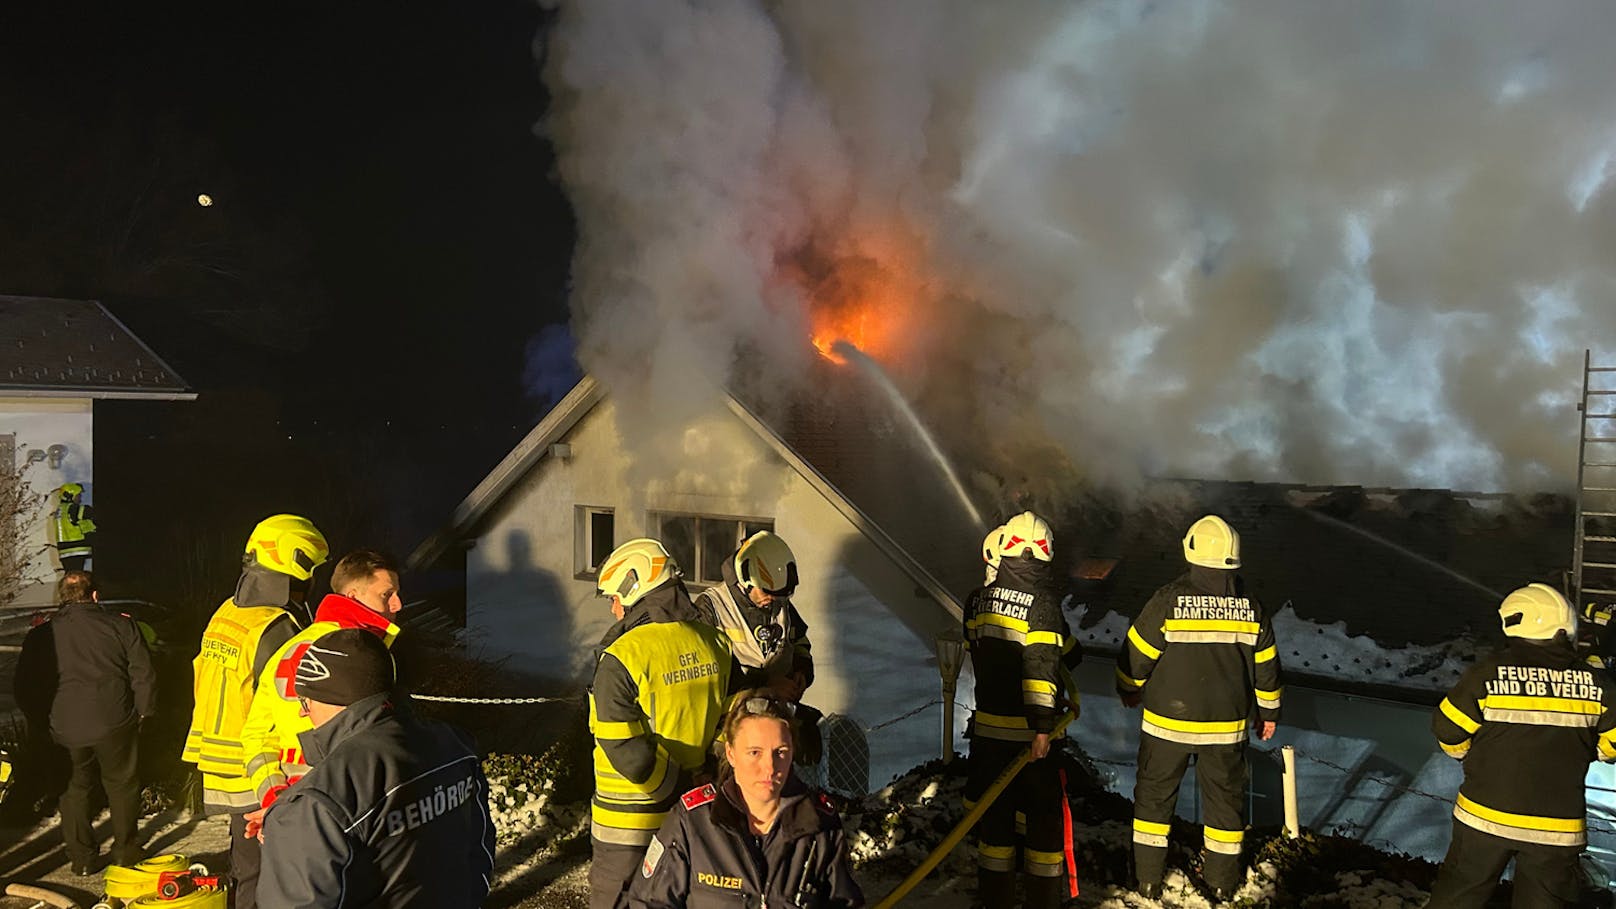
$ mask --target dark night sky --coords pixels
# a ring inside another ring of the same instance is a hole
[[[166,516],[157,534],[186,550],[191,536],[243,538],[249,521],[275,510],[304,510],[326,523],[338,550],[376,541],[404,555],[532,425],[544,406],[521,388],[524,348],[543,328],[566,321],[566,281],[573,240],[571,212],[550,174],[553,158],[534,130],[547,100],[532,49],[546,16],[534,3],[481,1],[473,3],[341,3],[264,5],[251,17],[228,3],[160,16],[144,5],[0,12],[0,207],[0,292],[100,298],[184,374],[203,396],[196,404],[100,404],[97,411],[97,502],[109,551],[154,514]],[[106,551],[104,570],[127,577],[154,564]],[[204,191],[218,200],[209,210],[195,204]]]

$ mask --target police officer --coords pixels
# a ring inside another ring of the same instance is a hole
[[[380,638],[363,628],[330,631],[301,653],[294,681],[313,727],[298,737],[314,768],[268,810],[258,902],[266,909],[334,909],[350,905],[387,909],[470,909],[481,906],[490,891],[496,834],[487,805],[487,786],[474,743],[465,733],[449,725],[396,712],[389,698],[396,679],[391,658]]]
[[[633,909],[682,909],[687,906],[778,906],[790,909],[852,909],[863,905],[863,894],[852,877],[841,821],[824,795],[810,790],[793,774],[793,706],[769,689],[756,689],[740,693],[724,721],[723,756],[718,782],[686,792],[653,839],[629,890],[627,905]]]
[[[731,656],[720,631],[702,620],[679,576],[677,565],[659,541],[643,538],[624,542],[600,566],[597,582],[599,595],[610,598],[616,622],[602,639],[590,694],[590,728],[595,740],[593,755],[595,790],[591,807],[592,860],[589,874],[592,909],[612,909],[638,867],[653,837],[682,791],[702,769],[721,720],[731,672]]]
[[[1059,905],[1064,874],[1062,792],[1057,762],[1044,759],[1050,750],[1052,732],[1069,702],[1075,709],[1076,690],[1069,680],[1069,669],[1079,661],[1082,653],[1070,635],[1051,578],[1052,535],[1046,521],[1029,511],[1011,518],[990,541],[989,570],[994,570],[993,555],[998,559],[994,581],[974,594],[966,611],[965,634],[976,680],[976,707],[970,723],[970,763],[966,788],[966,806],[972,806],[1007,766],[1029,747],[1032,759],[1013,784],[987,810],[978,825],[978,900],[989,909],[1014,905],[1017,814],[1026,817],[1021,866],[1024,873],[1025,905],[1034,909]]]
[[[1160,895],[1170,826],[1182,778],[1193,756],[1204,807],[1204,877],[1218,901],[1227,900],[1239,886],[1239,858],[1244,838],[1248,727],[1255,717],[1259,736],[1265,741],[1274,734],[1280,707],[1279,661],[1269,617],[1257,601],[1243,594],[1236,570],[1241,566],[1239,536],[1221,517],[1209,515],[1195,521],[1182,541],[1189,572],[1159,589],[1134,621],[1118,659],[1118,691],[1126,707],[1143,705],[1133,824],[1135,869],[1140,892],[1153,899]]]
[[[210,813],[228,812],[231,817],[231,860],[236,909],[253,909],[260,854],[258,839],[246,836],[247,813],[260,807],[244,763],[246,757],[241,734],[260,675],[272,656],[306,622],[306,599],[315,568],[326,561],[330,550],[324,537],[307,518],[283,513],[267,518],[256,526],[249,537],[235,594],[219,607],[204,630],[199,652],[194,661],[194,710],[182,757],[202,771],[205,809]]]
[[[87,568],[93,557],[93,550],[96,528],[91,507],[83,503],[83,485],[74,482],[65,484],[57,489],[57,507],[52,528],[58,556],[64,571],[81,571]]]
[[[818,765],[821,754],[818,711],[800,704],[804,693],[813,682],[814,668],[807,626],[790,600],[798,584],[798,569],[794,554],[782,538],[766,530],[750,536],[721,567],[723,582],[696,595],[695,603],[705,619],[725,634],[742,674],[735,687],[769,687],[797,706],[794,710],[798,761],[806,766]]]
[[[1457,795],[1451,843],[1428,902],[1428,909],[1484,906],[1511,857],[1515,861],[1513,905],[1517,908],[1570,906],[1581,897],[1578,857],[1586,843],[1585,777],[1591,760],[1616,761],[1616,687],[1606,674],[1581,662],[1574,648],[1578,623],[1569,603],[1552,586],[1533,583],[1506,596],[1499,610],[1508,646],[1467,670],[1433,715],[1433,732],[1446,753],[1463,762],[1464,779]]]

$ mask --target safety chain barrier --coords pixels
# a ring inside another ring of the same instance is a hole
[[[505,698],[479,698],[415,694],[411,694],[410,699],[416,700],[447,703],[509,705],[553,703],[576,703],[582,700],[582,695],[549,697]]]
[[[865,733],[874,732],[915,716],[934,706],[943,704],[941,698],[930,701],[894,718],[864,728]]]

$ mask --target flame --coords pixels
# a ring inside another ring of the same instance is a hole
[[[845,341],[877,360],[896,357],[905,337],[905,326],[913,317],[923,286],[911,264],[916,258],[911,246],[892,236],[861,239],[852,249],[833,256],[804,256],[797,277],[806,287],[809,299],[810,340],[821,356],[840,364],[846,360],[833,349],[837,341]]]

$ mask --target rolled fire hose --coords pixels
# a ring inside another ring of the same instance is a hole
[[[185,856],[177,854],[164,854],[147,859],[133,866],[109,865],[104,872],[104,887],[106,895],[126,902],[146,895],[155,894],[162,872],[178,872],[187,870],[191,865]]]
[[[161,907],[161,909],[224,909],[228,904],[226,891],[222,889],[198,889],[172,899],[167,899],[151,894],[139,897],[125,904],[132,909],[147,909],[147,907]]]
[[[5,885],[4,893],[9,896],[39,901],[59,909],[79,909],[78,903],[68,896],[37,886],[15,883]]]
[[[948,855],[1029,762],[1031,747],[1029,743],[1010,763],[981,796],[975,805],[955,826],[933,851],[891,892],[875,905],[872,909],[890,909],[933,870]],[[1068,711],[1057,723],[1051,733],[1052,737],[1063,730],[1076,716]]]

